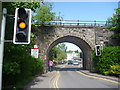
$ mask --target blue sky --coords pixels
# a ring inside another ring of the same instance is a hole
[[[118,3],[116,2],[54,2],[53,5],[53,11],[57,13],[58,16],[58,12],[61,12],[61,15],[63,15],[64,20],[91,20],[89,21],[93,20],[92,21],[96,20],[100,20],[102,21],[107,20],[107,18],[112,16],[115,11],[113,10],[118,7]]]
[[[115,12],[114,9],[118,7],[118,2],[54,2],[53,5],[53,12],[56,12],[58,16],[60,11],[62,16],[63,14],[63,19],[66,20],[81,20],[85,21],[83,20],[92,21],[96,20],[99,21],[106,21],[108,17],[112,17],[113,13]],[[66,45],[68,48],[68,50],[77,50],[81,51],[80,50],[76,45],[68,43],[66,43]]]

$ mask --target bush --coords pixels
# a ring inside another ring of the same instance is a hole
[[[96,56],[94,51],[93,57],[93,61],[96,72],[107,75],[108,74],[109,74],[108,70],[112,67],[110,66],[116,65],[120,65],[120,61],[119,63],[120,57],[120,47],[119,46],[117,47],[105,47],[102,52],[102,55],[100,56]]]
[[[43,69],[43,64],[44,64],[42,60],[41,59],[32,57],[29,53],[24,46],[20,45],[6,44],[5,45],[6,48],[5,49],[4,59],[3,66],[3,87],[6,88],[12,88],[13,90],[13,86],[15,88],[22,88],[22,86],[23,86],[32,79],[32,76],[38,73],[42,73]]]
[[[109,67],[111,68],[107,71],[103,73],[108,73],[105,75],[113,75],[119,77],[120,77],[120,65],[114,65]]]

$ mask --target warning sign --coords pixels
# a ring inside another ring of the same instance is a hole
[[[35,56],[33,57],[38,58],[39,50],[40,49],[31,49],[31,56]]]

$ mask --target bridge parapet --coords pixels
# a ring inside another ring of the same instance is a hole
[[[74,27],[72,26],[81,27],[101,27],[106,28],[107,24],[106,21],[95,21],[97,20],[93,21],[88,21],[74,20],[55,20],[57,21],[53,21],[47,22],[46,20],[44,26],[70,26]],[[38,24],[37,26],[42,26]]]

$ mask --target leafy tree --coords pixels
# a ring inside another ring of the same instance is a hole
[[[114,13],[112,17],[108,18],[108,22],[107,20],[108,25],[108,29],[114,31],[115,33],[112,37],[112,38],[117,39],[119,40],[117,40],[119,43],[120,39],[120,8],[115,9],[116,12]],[[120,43],[117,44],[120,45]]]
[[[67,51],[67,46],[63,43],[61,43],[56,46],[61,50],[65,52]]]
[[[72,52],[74,51],[71,50],[67,51],[67,53],[74,53]]]
[[[52,4],[53,3],[49,3],[45,2],[43,5],[42,3],[38,9],[36,9],[36,11],[33,17],[34,24],[38,24],[42,25],[49,24],[50,21],[59,20],[63,19],[62,18],[60,15],[58,16],[57,17],[55,12],[52,12],[52,7],[53,9]]]
[[[108,26],[109,30],[119,31],[120,32],[119,28],[120,30],[120,8],[115,9],[116,12],[114,13],[112,17],[108,18],[108,21],[107,22],[109,26],[109,28]]]
[[[51,49],[50,54],[51,58],[49,58],[55,60],[56,63],[60,62],[65,59],[66,59],[67,55],[66,54],[66,50],[67,46],[66,48],[65,44],[61,43],[62,44],[59,44]]]
[[[14,14],[15,7],[16,8],[28,8],[35,12],[36,8],[39,8],[40,7],[40,3],[38,2],[3,2],[2,5],[3,8],[7,8],[8,12],[8,14]]]
[[[80,52],[77,50],[73,52],[78,53]]]

